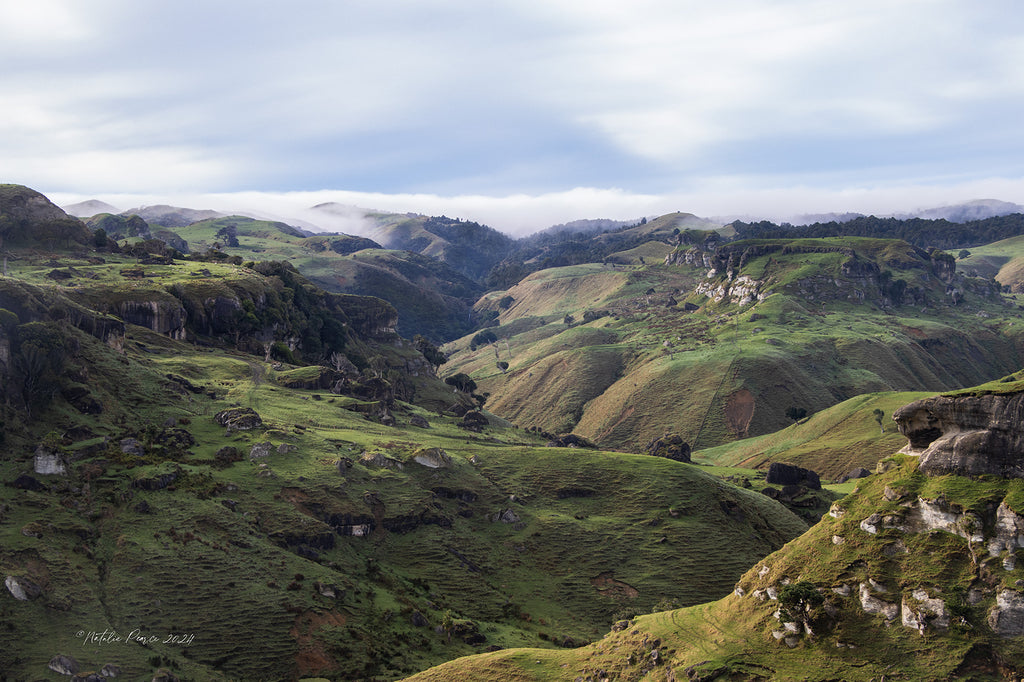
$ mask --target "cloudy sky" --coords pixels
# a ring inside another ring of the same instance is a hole
[[[174,0],[0,0],[0,181],[26,184],[63,203],[95,197],[125,208],[144,203],[183,203],[198,208],[258,208],[283,214],[323,201],[463,217],[520,233],[577,218],[629,218],[680,210],[704,215],[781,215],[827,211],[893,212],[987,197],[1024,203],[1024,14],[1017,0],[618,0]]]

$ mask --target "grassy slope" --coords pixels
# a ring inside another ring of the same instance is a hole
[[[1020,293],[1024,290],[1024,237],[1014,237],[970,249],[971,256],[958,260],[958,268],[968,272],[975,272],[980,276],[996,280],[1004,285],[1010,286],[1013,292]]]
[[[446,346],[452,360],[442,368],[445,373],[466,372],[491,396],[489,407],[517,423],[553,431],[571,429],[608,447],[635,449],[668,431],[678,432],[698,449],[726,443],[743,435],[729,419],[728,402],[748,390],[756,401],[747,434],[767,434],[787,425],[786,409],[800,406],[812,412],[869,391],[935,391],[976,383],[1016,368],[1020,360],[1014,339],[1022,333],[1016,310],[969,294],[965,303],[953,308],[924,268],[895,270],[909,285],[935,288],[933,308],[906,306],[882,311],[873,305],[829,298],[829,288],[847,256],[838,252],[775,254],[750,258],[742,273],[771,283],[768,297],[755,304],[718,303],[692,293],[705,272],[682,266],[615,267],[590,264],[537,272],[505,292],[492,292],[478,302],[478,308],[499,312],[496,345],[469,349],[470,336]],[[914,260],[915,254],[904,244],[887,240],[802,240],[797,246],[842,246],[895,267]],[[590,310],[609,314],[587,323],[582,316]],[[703,306],[696,312],[684,312],[683,301]],[[497,361],[509,362],[507,372],[498,370]],[[499,304],[508,296],[514,301],[502,310]]]
[[[44,589],[36,601],[0,600],[2,670],[17,677],[46,676],[45,663],[56,653],[73,655],[88,669],[115,662],[132,679],[165,665],[192,679],[281,679],[317,673],[354,677],[394,678],[484,646],[543,646],[592,640],[617,616],[650,611],[658,603],[692,604],[726,592],[745,567],[806,528],[795,516],[764,496],[728,485],[693,466],[644,456],[538,447],[540,440],[497,421],[480,436],[456,428],[455,419],[403,404],[391,428],[364,419],[356,399],[283,387],[278,372],[258,357],[180,343],[132,326],[121,353],[72,328],[76,350],[68,370],[89,375],[89,391],[105,407],[102,415],[81,415],[58,397],[38,423],[7,419],[0,479],[8,483],[32,468],[32,452],[46,430],[63,439],[73,470],[68,477],[40,475],[42,492],[0,487],[0,568],[5,575],[29,577]],[[157,635],[194,634],[191,645],[85,646],[78,633],[108,628],[124,636],[136,629]],[[253,407],[264,417],[264,430],[226,434],[212,416],[230,405]],[[213,465],[216,451],[230,445],[246,456],[253,445],[266,439],[276,447],[262,468],[245,460],[224,468]],[[197,439],[186,451],[161,450],[151,444],[169,418]],[[460,628],[476,627],[487,640],[475,646],[433,631],[450,610]],[[409,461],[420,446],[443,448],[454,460],[450,468],[430,469]],[[370,537],[337,536],[328,522],[377,524]],[[150,444],[146,458],[126,457],[116,445],[128,434]],[[13,273],[43,284],[50,266],[19,260]],[[119,279],[97,269],[69,283],[78,289]],[[147,266],[153,287],[188,266]],[[169,487],[153,491],[140,486],[166,473],[178,476]],[[190,393],[166,378],[168,374],[187,378],[206,392]],[[361,462],[362,455],[389,457],[401,470]],[[430,420],[429,430],[408,425],[413,414]],[[512,524],[494,520],[509,508],[520,519]],[[233,266],[200,264],[216,274]],[[430,626],[411,624],[416,611]],[[61,266],[88,267],[74,258]],[[111,255],[107,268],[124,266]],[[352,461],[341,474],[339,460]],[[327,597],[316,583],[332,587]]]
[[[602,671],[618,680],[664,679],[670,668],[676,678],[727,679],[877,680],[1002,679],[995,662],[999,659],[1019,665],[1024,656],[1020,638],[1000,639],[987,634],[986,615],[993,602],[994,590],[1019,584],[1024,568],[1006,570],[999,559],[985,561],[982,569],[972,563],[965,539],[942,531],[918,534],[887,531],[872,536],[859,528],[860,521],[875,512],[892,513],[900,507],[882,495],[887,486],[930,500],[942,497],[962,509],[980,510],[1003,499],[1018,512],[1024,508],[1024,482],[999,479],[976,482],[957,477],[929,479],[917,473],[913,458],[897,458],[891,471],[861,482],[858,490],[840,503],[841,518],[826,518],[807,533],[753,567],[738,583],[745,597],[735,593],[713,603],[640,617],[625,628],[587,647],[569,652],[511,650],[455,661],[410,678],[417,681],[478,680],[570,680]],[[963,607],[967,625],[921,634],[897,624],[887,627],[881,617],[867,614],[860,608],[856,585],[871,578],[891,590],[883,599],[898,602],[920,587],[951,600],[956,591],[982,586],[980,603]],[[820,624],[815,637],[804,637],[791,649],[770,634],[781,626],[772,615],[779,603],[772,600],[758,601],[753,592],[772,586],[780,589],[783,579],[806,582],[820,588],[833,615]],[[829,589],[852,584],[854,593],[845,598]],[[657,648],[661,664],[651,665],[651,653]],[[979,570],[988,585],[978,581]],[[903,544],[906,550],[890,551]]]
[[[879,460],[902,447],[905,441],[891,421],[893,411],[903,405],[933,393],[888,392],[861,395],[825,409],[780,431],[694,452],[694,461],[724,466],[764,468],[773,461],[781,461],[812,469],[825,478],[835,479],[857,467],[872,469]],[[882,431],[874,417],[874,409],[883,411]]]

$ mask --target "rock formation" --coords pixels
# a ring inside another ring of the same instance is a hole
[[[1016,478],[1024,477],[1024,406],[1024,393],[932,397],[915,401],[897,410],[893,416],[900,432],[910,440],[902,452],[921,457],[920,470],[929,475],[954,474],[972,476],[987,474]]]

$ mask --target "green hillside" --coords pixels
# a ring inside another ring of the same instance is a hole
[[[985,552],[985,542],[961,537],[952,526],[933,529],[889,526],[870,533],[861,521],[909,518],[916,505],[936,505],[953,516],[971,515],[989,519],[1000,503],[1019,514],[1024,508],[1022,481],[1002,479],[978,481],[952,476],[929,479],[918,472],[915,458],[897,457],[887,462],[888,472],[862,481],[855,492],[833,507],[833,513],[805,534],[749,569],[726,598],[699,606],[647,615],[619,624],[600,641],[567,653],[519,648],[460,659],[409,678],[418,682],[458,680],[561,680],[590,679],[811,680],[1013,680],[1024,667],[1022,636],[1003,619],[1009,600],[1019,593],[1024,567]],[[987,524],[980,534],[989,539],[996,532]]]
[[[894,410],[903,405],[933,393],[888,392],[861,395],[825,409],[782,430],[761,436],[749,438],[692,453],[694,461],[722,466],[765,468],[773,461],[789,463],[814,470],[825,478],[835,480],[856,468],[873,469],[877,462],[902,447],[906,440],[897,430],[891,419]],[[875,410],[881,410],[881,423],[876,419]]]
[[[214,225],[183,231],[195,256],[186,258],[158,242],[100,243],[98,239],[7,248],[8,272],[0,278],[0,536],[0,670],[10,679],[65,679],[47,666],[59,656],[73,657],[83,673],[115,665],[124,679],[151,679],[163,668],[181,679],[394,679],[488,647],[538,646],[558,651],[594,640],[615,620],[669,606],[696,604],[727,593],[745,568],[806,530],[805,522],[765,495],[731,485],[696,466],[662,458],[583,449],[545,447],[546,440],[473,408],[479,401],[437,380],[425,355],[395,333],[396,311],[381,299],[323,292],[282,261],[247,262],[204,243]],[[283,250],[302,247],[280,230],[256,237],[239,228],[235,237]],[[27,243],[19,233],[8,244]]]
[[[451,357],[443,372],[470,374],[488,397],[488,408],[522,426],[554,432],[573,431],[606,447],[635,450],[666,432],[678,432],[697,450],[784,428],[791,407],[813,413],[863,393],[887,391],[937,391],[974,384],[1013,371],[1020,363],[1019,340],[1023,327],[1017,310],[988,280],[957,275],[953,258],[939,252],[929,253],[895,240],[857,238],[795,240],[755,240],[700,247],[683,245],[660,265],[589,264],[539,271],[506,290],[487,293],[475,307],[495,325],[485,330],[495,341],[475,343],[471,334],[444,347]]]

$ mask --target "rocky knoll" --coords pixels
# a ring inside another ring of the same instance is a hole
[[[913,402],[897,410],[893,415],[899,431],[910,440],[903,453],[920,456],[920,470],[929,475],[954,474],[973,476],[987,474],[1016,478],[1024,477],[1024,400],[1024,392],[1017,393],[931,397]]]

